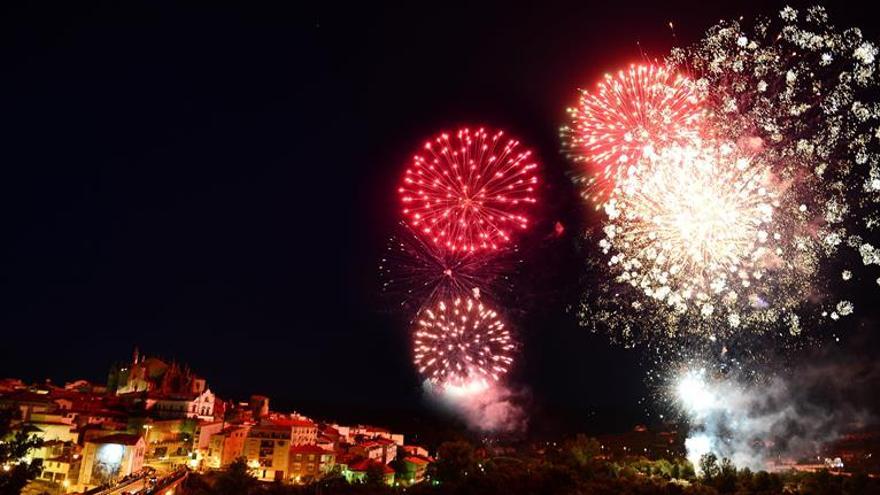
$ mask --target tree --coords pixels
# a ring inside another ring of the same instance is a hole
[[[436,478],[442,482],[452,482],[461,480],[470,473],[474,472],[476,465],[476,460],[474,450],[470,443],[463,441],[455,441],[453,442],[444,442],[438,449],[437,461],[435,464],[436,474]]]
[[[256,484],[256,479],[251,475],[245,458],[242,457],[235,460],[218,477],[214,489],[215,495],[246,495],[251,492]]]
[[[667,479],[672,478],[673,467],[672,463],[665,459],[659,459],[653,462],[652,474],[661,476]]]
[[[711,482],[713,480],[718,476],[720,469],[718,465],[717,456],[713,453],[709,452],[701,456],[699,462],[701,477],[707,481]]]
[[[11,414],[7,412],[0,412],[0,467],[0,495],[18,495],[27,483],[40,475],[42,471],[42,460],[34,459],[28,462],[24,460],[32,450],[38,448],[43,444],[41,440],[22,431],[11,433]]]
[[[685,460],[681,465],[680,470],[680,478],[687,480],[692,480],[696,475],[694,467],[690,462]]]
[[[732,493],[736,491],[737,485],[737,470],[730,459],[724,457],[720,464],[718,475],[715,485],[719,492],[724,493]]]
[[[578,434],[574,439],[566,441],[563,445],[563,452],[576,467],[583,467],[588,465],[597,456],[601,453],[601,444],[595,439],[582,434]]]
[[[385,483],[385,476],[384,467],[381,463],[375,462],[377,463],[371,463],[367,468],[365,475],[365,481],[367,485],[375,486],[384,485]]]

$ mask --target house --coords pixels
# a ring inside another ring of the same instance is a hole
[[[62,417],[56,417],[53,415],[44,419],[40,418],[36,420],[29,421],[28,424],[37,429],[33,434],[44,441],[57,440],[64,442],[78,442],[78,433],[77,428],[70,419]],[[33,414],[31,418],[36,418],[37,414]]]
[[[148,394],[146,406],[157,418],[164,419],[187,418],[197,418],[205,421],[214,420],[214,406],[216,399],[215,395],[208,388],[200,392],[186,393],[170,393],[152,392]]]
[[[415,484],[424,481],[428,467],[433,460],[425,456],[415,455],[406,455],[400,461],[401,470],[398,474],[397,481],[407,485]]]
[[[374,440],[367,440],[354,445],[350,446],[348,450],[351,453],[370,460],[384,463],[385,453],[386,447],[382,444]]]
[[[204,456],[206,460],[207,467],[217,469],[227,466],[240,457],[244,456],[245,441],[247,437],[250,426],[239,425],[237,426],[228,426],[219,432],[211,435],[208,447]]]
[[[416,445],[405,445],[400,448],[405,454],[413,456],[417,456],[428,457],[428,451],[423,447]]]
[[[138,435],[119,433],[86,440],[83,449],[81,468],[79,478],[79,485],[85,488],[95,487],[124,477],[141,470],[143,466],[146,448],[144,438]]]
[[[8,410],[13,412],[13,419],[25,421],[29,421],[32,414],[41,413],[52,413],[59,407],[47,394],[41,394],[22,389],[23,390],[16,390],[0,397],[0,410]]]
[[[287,474],[289,467],[289,452],[292,441],[292,431],[289,426],[277,425],[270,423],[265,423],[251,428],[248,432],[245,441],[244,454],[252,471],[258,479],[266,481],[282,481],[287,478]]]
[[[362,483],[367,481],[368,472],[373,469],[382,472],[386,484],[393,485],[395,480],[395,470],[381,462],[370,459],[362,459],[355,461],[348,465],[347,469],[343,471],[343,475],[349,483]]]
[[[62,485],[66,487],[78,485],[82,459],[80,455],[68,452],[54,457],[49,457],[43,460],[42,467],[41,479]]]
[[[212,436],[218,433],[224,429],[225,425],[224,421],[199,421],[195,426],[193,437],[193,450],[203,451],[207,450]]]
[[[307,418],[300,416],[293,416],[289,417],[274,417],[268,420],[271,424],[290,428],[292,441],[294,445],[308,445],[315,444],[317,440],[318,430],[318,425]]]
[[[297,482],[320,478],[332,470],[335,463],[335,453],[331,450],[324,449],[316,445],[295,445],[290,448],[290,460],[289,477],[292,481]]]

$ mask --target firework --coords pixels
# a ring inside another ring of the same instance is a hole
[[[735,22],[720,22],[694,47],[674,50],[666,63],[670,69],[691,75],[681,82],[700,104],[699,130],[680,141],[656,139],[645,146],[635,161],[627,160],[626,174],[616,174],[603,204],[607,219],[600,239],[607,279],[583,299],[582,313],[585,323],[626,333],[622,339],[645,335],[644,327],[662,338],[689,333],[714,338],[748,330],[788,330],[783,333],[801,338],[807,320],[836,320],[854,313],[854,305],[841,296],[847,281],[858,278],[856,267],[880,264],[876,242],[880,216],[880,105],[876,97],[880,81],[876,45],[864,40],[857,29],[840,30],[831,25],[823,8],[813,7],[802,13],[786,7],[776,19],[759,20],[750,32]]]
[[[434,244],[448,251],[469,251],[494,250],[509,242],[514,231],[527,228],[529,221],[525,213],[526,209],[536,202],[537,166],[531,157],[531,152],[521,148],[517,140],[505,137],[503,131],[491,131],[481,128],[475,131],[464,128],[452,136],[445,133],[425,143],[423,152],[414,156],[411,165],[406,171],[399,191],[406,221]]]
[[[414,332],[415,365],[430,383],[455,391],[466,391],[482,390],[506,373],[513,361],[512,356],[515,347],[512,337],[497,313],[478,300],[466,296],[447,301],[441,301],[434,306],[426,309],[419,315]]]
[[[787,244],[788,234],[774,218],[781,208],[781,191],[766,166],[728,144],[696,140],[686,147],[672,146],[647,152],[625,180],[614,189],[605,205],[608,220],[600,246],[609,257],[608,265],[616,276],[616,282],[629,284],[681,319],[692,316],[707,322],[723,322],[725,327],[739,327],[744,320],[771,307],[774,315],[789,306],[791,289],[783,281],[794,282],[789,272],[802,273],[809,265],[804,265],[794,246]]]
[[[607,75],[594,92],[582,91],[577,106],[569,109],[570,125],[563,128],[563,137],[572,157],[577,161],[588,163],[586,194],[601,203],[631,166],[638,162],[646,150],[687,142],[699,135],[702,108],[691,83],[687,78],[664,66],[652,65],[633,65],[626,71],[621,70],[615,76]]]
[[[715,134],[750,143],[756,155],[786,187],[785,198],[794,208],[783,212],[778,221],[787,224],[803,250],[811,252],[817,266],[817,275],[826,278],[851,278],[851,270],[838,268],[847,257],[843,250],[852,247],[862,259],[863,265],[880,264],[880,260],[869,255],[877,249],[868,241],[876,239],[880,218],[880,155],[877,144],[880,137],[880,105],[877,101],[878,78],[877,46],[863,39],[859,29],[839,30],[829,23],[826,11],[821,7],[811,7],[803,14],[787,6],[776,19],[761,19],[750,33],[734,22],[722,22],[710,29],[706,38],[694,47],[673,51],[670,62],[689,69],[699,76],[693,84],[705,102]]]
[[[462,294],[467,294],[476,299],[486,296],[496,300],[501,295],[509,292],[508,276],[516,253],[515,247],[501,252],[469,251],[448,251],[423,238],[406,223],[402,222],[396,235],[390,239],[380,265],[383,292],[399,300],[403,306],[415,306],[413,314],[418,314],[418,308],[433,306],[439,301],[453,299]]]

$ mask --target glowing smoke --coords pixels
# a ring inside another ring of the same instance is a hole
[[[864,391],[879,389],[880,371],[871,363],[842,365],[834,364],[804,368],[784,378],[780,377],[762,383],[748,382],[729,376],[715,376],[703,369],[691,369],[678,376],[673,390],[677,403],[690,425],[690,432],[685,442],[688,460],[698,469],[701,456],[712,451],[718,458],[728,458],[739,468],[747,467],[754,470],[766,469],[775,462],[796,460],[824,454],[823,448],[845,433],[873,424],[877,419],[869,412],[872,398]]]
[[[462,386],[438,386],[426,380],[423,386],[427,397],[440,408],[462,419],[471,429],[483,432],[516,432],[524,430],[527,424],[527,417],[520,403],[525,393],[515,392],[500,383],[490,383],[486,381],[476,381]]]

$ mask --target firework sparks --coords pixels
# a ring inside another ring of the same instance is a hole
[[[434,306],[439,301],[453,299],[462,294],[468,294],[476,300],[486,295],[495,299],[509,290],[508,275],[516,249],[490,253],[482,251],[448,251],[423,238],[406,223],[402,221],[398,234],[391,238],[379,267],[383,292],[401,300],[403,306],[417,305],[413,314],[418,314],[418,308]]]
[[[582,91],[577,107],[569,108],[570,126],[563,128],[563,136],[574,159],[589,164],[586,194],[601,203],[633,164],[637,163],[646,151],[657,147],[686,142],[697,136],[702,115],[701,105],[688,79],[663,66],[649,65],[633,65],[626,71],[619,71],[615,76],[607,75],[594,92]]]
[[[485,389],[481,384],[494,383],[507,372],[513,360],[511,356],[515,346],[509,332],[497,313],[479,301],[471,298],[458,298],[450,301],[441,301],[433,307],[424,310],[417,321],[414,334],[415,364],[418,369],[430,382],[455,391],[469,391]]]
[[[789,335],[801,337],[804,317],[837,320],[853,313],[855,307],[838,293],[846,289],[839,282],[863,277],[855,274],[853,259],[861,259],[863,266],[879,264],[875,246],[880,219],[880,105],[876,97],[880,81],[876,45],[863,39],[859,29],[835,29],[820,6],[801,12],[786,7],[776,19],[759,20],[749,32],[737,22],[720,22],[694,47],[674,49],[667,61],[668,73],[683,72],[692,77],[679,79],[683,92],[693,96],[695,116],[677,141],[661,134],[638,132],[645,140],[599,139],[594,125],[579,128],[585,157],[604,164],[609,187],[602,203],[607,218],[600,241],[609,277],[601,289],[585,297],[582,314],[589,325],[600,319],[606,327],[631,334],[649,321],[661,337],[690,332],[714,338],[721,332],[786,328]],[[617,308],[595,302],[616,300]],[[584,119],[587,115],[579,109],[573,116]],[[615,158],[627,166],[613,168]]]
[[[518,140],[505,137],[503,131],[492,132],[482,128],[472,132],[468,129],[462,129],[453,136],[445,133],[425,144],[424,153],[415,155],[412,164],[406,171],[399,192],[407,221],[434,244],[450,251],[494,250],[510,241],[514,230],[527,228],[529,222],[524,210],[536,201],[535,190],[538,180],[536,173],[537,164],[531,160],[531,152],[521,149]]]
[[[767,168],[728,145],[696,140],[687,147],[673,146],[646,153],[638,164],[632,168],[629,177],[615,188],[605,205],[608,220],[600,246],[610,257],[608,264],[615,273],[617,282],[629,284],[683,317],[693,313],[704,319],[723,317],[729,327],[739,327],[744,313],[772,300],[784,306],[775,274],[797,258],[790,256],[773,214],[780,207],[779,194]]]

